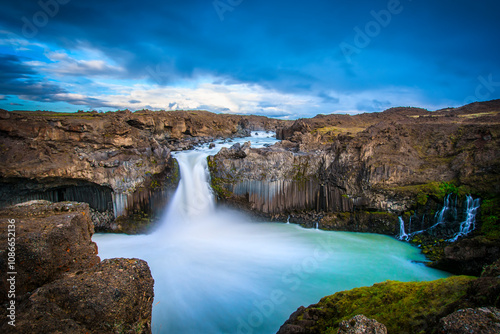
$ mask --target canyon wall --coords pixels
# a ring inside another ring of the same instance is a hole
[[[500,101],[493,101],[433,112],[415,108],[394,108],[381,113],[352,116],[340,115],[318,116],[314,118],[297,120],[294,124],[278,129],[277,135],[283,142],[265,149],[252,149],[248,144],[223,150],[209,160],[213,186],[220,200],[272,219],[302,223],[308,227],[318,223],[320,228],[337,230],[368,231],[397,235],[400,229],[398,215],[404,218],[406,231],[427,228],[436,223],[436,213],[441,209],[445,195],[451,192],[457,197],[457,220],[463,219],[463,196],[468,193],[481,198],[498,199],[500,184]]]
[[[40,199],[54,201],[82,201],[90,204],[92,216],[97,229],[133,232],[134,226],[125,227],[126,223],[148,219],[163,209],[178,183],[179,174],[175,159],[171,159],[171,151],[189,149],[198,144],[220,138],[248,135],[251,130],[274,130],[284,122],[257,116],[242,116],[220,115],[202,111],[187,111],[155,112],[144,110],[133,113],[127,110],[102,114],[92,113],[13,112],[0,110],[0,149],[3,159],[0,169],[0,207],[21,202]],[[120,218],[115,223],[113,218]]]

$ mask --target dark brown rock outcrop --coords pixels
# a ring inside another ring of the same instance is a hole
[[[500,243],[496,240],[492,240],[482,237],[474,237],[461,240],[444,248],[444,255],[432,266],[457,274],[480,276],[484,268],[498,259],[500,259]]]
[[[34,333],[151,333],[151,316],[153,296],[153,281],[147,262],[136,259],[112,259],[103,261],[89,271],[68,276],[62,279],[51,282],[34,291],[19,309],[15,332]],[[4,333],[13,332],[7,323],[0,330]]]
[[[41,201],[36,203],[6,208],[0,212],[0,268],[2,268],[2,278],[0,282],[0,299],[2,303],[6,301],[8,288],[6,279],[7,257],[7,227],[10,218],[15,220],[16,270],[19,280],[22,284],[18,285],[16,291],[18,296],[22,296],[49,282],[62,278],[66,273],[70,272],[86,270],[98,264],[100,260],[97,254],[97,245],[92,241],[93,227],[89,222],[89,210],[87,204],[66,202],[53,204],[45,201]]]
[[[100,262],[97,252],[97,246],[91,239],[94,229],[90,217],[88,204],[71,202],[52,203],[44,201],[37,201],[0,210],[0,277],[1,333],[151,333],[151,316],[153,297],[153,278],[146,262],[138,259],[111,259]],[[7,310],[10,305],[14,305],[14,311]]]

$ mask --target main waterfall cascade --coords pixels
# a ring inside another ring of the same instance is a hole
[[[443,206],[440,211],[435,214],[435,224],[425,229],[419,229],[412,232],[412,217],[410,216],[408,227],[408,232],[405,231],[405,223],[402,217],[399,217],[400,225],[400,232],[398,236],[399,240],[409,241],[416,235],[424,233],[434,234],[437,228],[442,228],[446,225],[448,225],[448,230],[454,231],[447,241],[452,242],[457,241],[459,237],[466,236],[475,229],[476,215],[480,205],[480,199],[478,198],[474,199],[471,195],[467,195],[465,201],[465,212],[464,214],[465,220],[458,222],[457,205],[458,198],[451,193],[445,196]]]
[[[448,274],[414,263],[424,259],[417,248],[382,235],[339,232],[329,232],[313,229],[305,229],[293,224],[265,223],[252,222],[240,213],[216,207],[209,184],[206,157],[217,152],[223,144],[219,143],[215,149],[201,148],[193,151],[176,153],[181,175],[180,184],[157,229],[149,235],[96,234],[93,239],[98,243],[100,258],[123,257],[143,258],[148,262],[155,280],[155,296],[153,311],[153,333],[275,333],[292,312],[300,306],[315,303],[322,297],[338,291],[369,285],[389,279],[404,281],[431,280],[448,276]],[[263,132],[250,139],[253,147],[266,145],[276,141]]]

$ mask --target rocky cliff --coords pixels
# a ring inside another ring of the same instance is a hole
[[[97,245],[90,239],[94,231],[88,204],[71,202],[51,203],[44,201],[38,201],[24,205],[6,208],[0,211],[0,296],[1,312],[0,333],[151,333],[151,317],[153,297],[153,278],[146,262],[138,259],[113,259],[100,262],[97,252]]]
[[[248,135],[251,130],[273,130],[284,122],[257,116],[242,116],[220,115],[202,111],[153,112],[145,110],[135,112],[125,111],[103,114],[93,113],[10,112],[0,109],[0,149],[3,159],[0,169],[0,207],[35,199],[43,199],[56,202],[66,200],[86,202],[90,204],[92,217],[97,229],[131,232],[137,228],[124,223],[150,217],[164,207],[169,195],[175,189],[179,174],[175,160],[171,158],[170,151],[190,148],[194,145],[219,138]],[[112,223],[115,217],[126,217],[132,215],[133,219],[122,219]]]
[[[300,217],[299,213],[306,211],[319,213],[319,223],[323,228],[364,230],[370,220],[388,223],[382,230],[386,233],[396,235],[400,227],[396,215],[412,215],[417,211],[422,228],[434,224],[434,213],[442,206],[444,196],[451,191],[460,196],[468,192],[486,199],[498,197],[500,182],[500,101],[494,101],[456,109],[433,112],[412,108],[394,108],[379,114],[351,116],[322,116],[307,120],[298,120],[293,125],[278,129],[278,135],[283,141],[271,147],[257,150],[247,146],[224,150],[209,159],[213,182],[220,198],[244,206],[249,209],[268,216],[277,216],[281,219],[289,215]]]

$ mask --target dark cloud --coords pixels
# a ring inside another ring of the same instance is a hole
[[[12,55],[4,55],[0,54],[0,93],[10,95],[22,95],[39,100],[47,100],[55,94],[66,93],[66,91],[55,84],[49,82],[44,79],[35,71],[29,66],[24,64],[22,60],[18,56]]]
[[[355,43],[357,26],[364,32],[367,23],[376,21],[372,13],[387,10],[388,0],[344,2],[330,0],[309,2],[251,0],[243,2],[224,14],[222,22],[211,1],[188,0],[142,1],[123,0],[118,3],[98,0],[72,1],[60,6],[43,24],[37,24],[36,14],[45,12],[39,1],[3,1],[0,16],[3,28],[29,40],[68,50],[87,46],[102,51],[117,66],[105,66],[69,60],[59,68],[59,76],[91,76],[106,75],[119,79],[148,79],[149,83],[168,87],[181,79],[205,75],[224,78],[227,84],[233,82],[258,84],[264,88],[286,93],[309,94],[320,97],[324,104],[330,106],[341,102],[340,96],[332,96],[324,93],[330,91],[347,94],[391,87],[402,90],[413,89],[424,95],[424,102],[459,101],[473,93],[478,83],[477,76],[493,74],[496,81],[500,80],[500,47],[496,36],[500,28],[498,1],[487,0],[477,4],[465,0],[419,1],[401,0],[402,12],[391,16],[389,24],[380,27],[380,32],[368,38],[368,42],[348,62],[338,46],[343,42]],[[52,95],[67,92],[18,59],[0,65],[0,94],[31,96],[41,101],[51,100]],[[357,104],[365,110],[376,110],[385,104],[368,100]],[[106,103],[102,101],[72,99],[67,102]],[[491,94],[490,98],[499,97],[500,89]]]
[[[324,92],[320,93],[319,92],[318,97],[319,97],[326,103],[338,104],[340,101],[340,99],[336,97],[332,97],[332,96]]]

